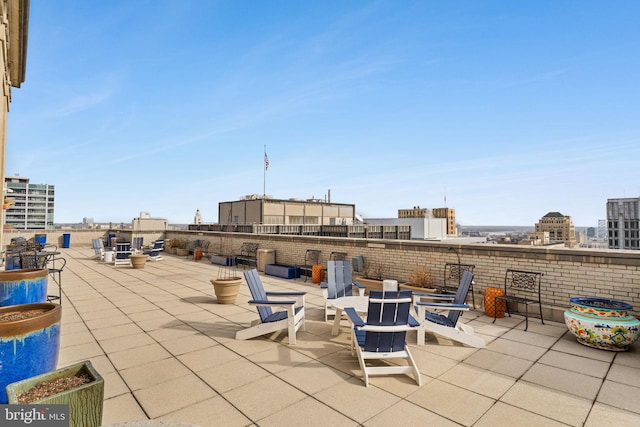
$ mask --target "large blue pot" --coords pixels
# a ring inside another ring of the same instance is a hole
[[[7,404],[6,386],[11,383],[55,370],[57,366],[60,344],[61,305],[49,303],[37,303],[0,307],[0,404]],[[16,316],[26,312],[33,313],[34,317],[18,320],[6,319],[10,316]]]
[[[0,307],[22,304],[45,302],[47,297],[48,273],[48,269],[20,269],[14,270],[0,271]]]

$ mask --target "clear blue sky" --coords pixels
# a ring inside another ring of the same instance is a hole
[[[295,1],[31,0],[26,81],[20,89],[13,89],[7,131],[7,173],[29,177],[31,182],[56,185],[55,222],[79,222],[86,216],[100,222],[129,222],[143,210],[174,223],[191,223],[198,207],[205,222],[217,222],[217,203],[264,192],[264,145],[270,162],[266,177],[266,193],[276,198],[324,198],[330,188],[332,202],[353,203],[364,217],[396,217],[398,208],[437,207],[454,207],[461,225],[532,225],[551,210],[572,216],[576,226],[594,226],[606,216],[606,198],[640,196],[640,1]]]

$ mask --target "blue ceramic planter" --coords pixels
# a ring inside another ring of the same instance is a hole
[[[35,304],[24,304],[0,308],[0,404],[7,404],[6,386],[11,383],[55,370],[57,366],[60,343],[60,331],[61,309],[60,305],[49,303],[39,303]],[[4,320],[7,316],[29,311],[38,314],[33,317],[20,320]]]
[[[48,269],[20,269],[16,270],[0,271],[0,307],[22,304],[36,303],[45,302],[47,297]]]

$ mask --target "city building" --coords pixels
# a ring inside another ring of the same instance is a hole
[[[140,217],[132,219],[131,229],[140,232],[145,231],[149,231],[168,230],[168,220],[164,218],[152,218],[148,212],[140,212]]]
[[[5,188],[7,192],[13,200],[13,204],[9,206],[4,212],[5,225],[18,229],[54,229],[54,203],[55,193],[53,185],[45,184],[31,184],[26,177],[15,176],[13,177],[5,177]]]
[[[450,236],[457,236],[457,228],[455,216],[455,209],[449,208],[435,208],[431,210],[419,206],[415,206],[410,209],[398,209],[398,219],[406,219],[425,218],[430,219],[437,218],[446,220],[446,234]]]
[[[202,224],[202,216],[199,209],[197,209],[194,218],[194,224],[198,225],[201,224]]]
[[[432,210],[434,218],[441,218],[446,219],[447,229],[447,235],[457,236],[457,229],[455,213],[455,209],[449,208],[443,207],[445,208],[435,208]]]
[[[531,232],[527,233],[527,238],[518,240],[517,242],[519,245],[540,246],[546,245],[550,244],[549,231],[544,231],[542,232]]]
[[[305,200],[295,199],[282,200],[258,195],[249,195],[238,201],[219,202],[218,220],[220,224],[264,224],[287,225],[352,225],[356,216],[354,204],[333,203],[322,199],[309,199]]]
[[[398,209],[398,218],[426,218],[433,217],[429,210],[425,208],[420,208],[419,206],[415,206],[411,209]]]
[[[549,243],[563,242],[568,246],[576,246],[575,228],[573,222],[570,216],[566,216],[558,212],[550,212],[541,218],[539,222],[535,224],[535,232],[549,232]]]
[[[608,248],[612,249],[631,249],[636,250],[640,249],[640,198],[616,198],[612,199],[608,199],[606,207],[607,215]]]

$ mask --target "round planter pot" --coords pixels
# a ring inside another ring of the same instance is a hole
[[[239,277],[234,277],[227,279],[212,279],[210,280],[214,287],[214,291],[217,298],[218,304],[234,304],[239,291],[240,286],[243,280]]]
[[[22,304],[45,302],[47,295],[48,269],[20,269],[18,270],[0,271],[0,307]]]
[[[176,248],[176,254],[179,256],[187,256],[189,255],[189,251],[188,249]]]
[[[61,305],[48,303],[38,303],[9,306],[0,308],[0,404],[8,403],[5,389],[8,384],[48,372],[56,369],[60,344],[60,331]],[[33,317],[15,320],[2,320],[10,316],[19,316],[25,312],[38,313]]]
[[[632,307],[629,303],[610,299],[583,297],[570,298],[572,307],[564,312],[565,323],[570,331],[577,337],[578,342],[589,347],[613,351],[626,351],[632,343],[636,341],[640,335],[640,321],[627,313]]]
[[[138,254],[134,254],[129,257],[132,267],[135,269],[143,269],[148,259],[148,255]]]

